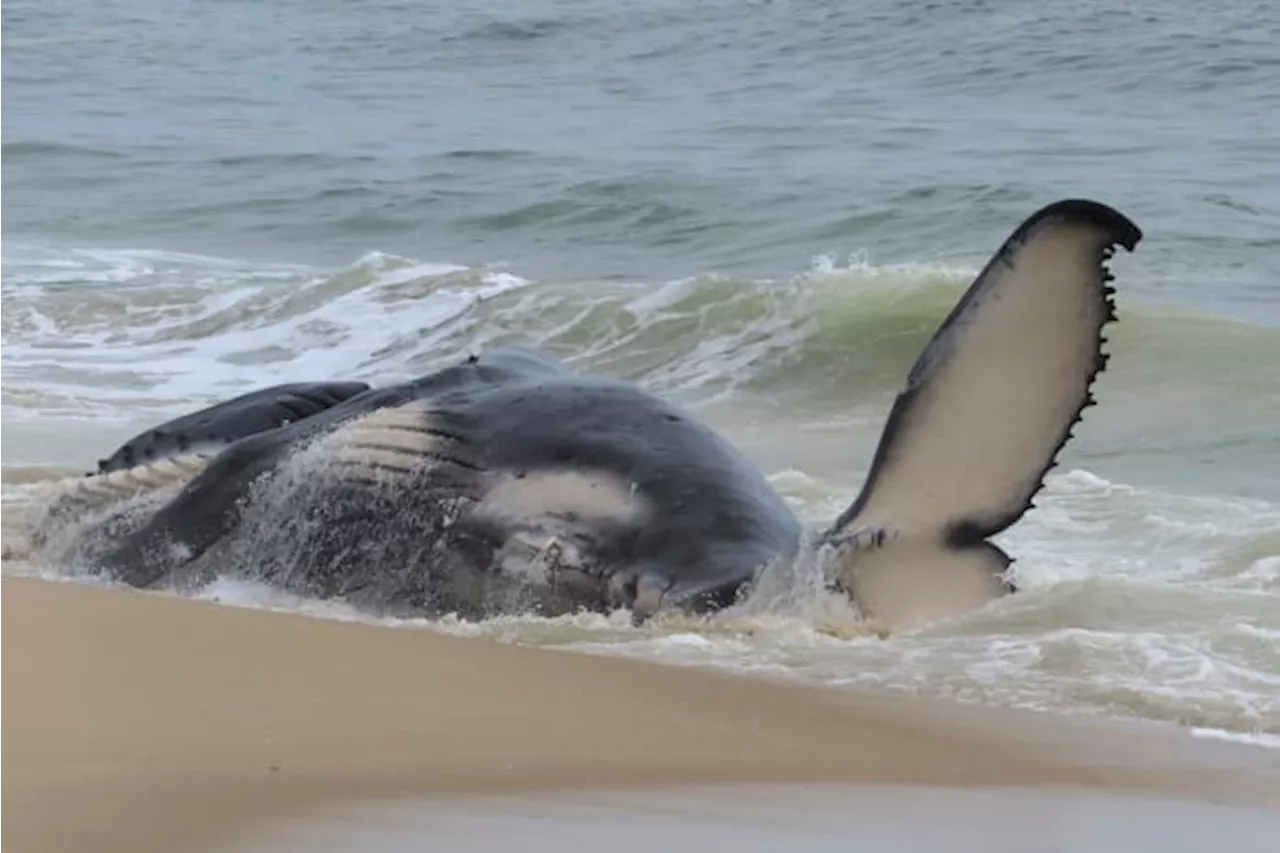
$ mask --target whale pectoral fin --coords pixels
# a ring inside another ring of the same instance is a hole
[[[330,409],[369,389],[365,382],[334,382],[291,383],[257,390],[172,420],[134,436],[107,457],[98,461],[98,474],[136,467],[160,459],[210,448],[217,449],[243,438],[303,420]]]
[[[1143,236],[1135,224],[1114,209],[1092,201],[1067,200],[1044,207],[1019,226],[984,268],[920,354],[886,421],[866,483],[855,501],[826,535],[834,539],[844,532],[885,527],[900,531],[918,555],[927,555],[941,567],[949,550],[956,555],[956,570],[976,580],[971,596],[952,589],[950,594],[975,599],[995,587],[966,569],[1000,562],[973,547],[1013,524],[1026,512],[1085,408],[1093,403],[1090,387],[1107,362],[1102,329],[1115,318],[1107,263],[1117,245],[1132,251]],[[878,551],[873,561],[889,560],[900,548]]]
[[[986,538],[1010,526],[1025,512],[1084,408],[1091,404],[1090,385],[1106,364],[1101,331],[1115,317],[1107,260],[1118,244],[1132,251],[1142,236],[1137,227],[1121,214],[1099,203],[1072,200],[1050,205],[1030,217],[1008,239],[982,271],[921,353],[887,420],[866,484],[855,503],[835,525],[838,530],[862,518],[913,531],[965,532],[975,538]]]
[[[863,617],[887,625],[892,631],[908,631],[939,620],[975,610],[1012,590],[1002,576],[1012,561],[1001,549],[987,541],[956,548],[922,540],[892,539],[879,546],[856,547],[847,542],[837,546],[837,586],[855,601]]]

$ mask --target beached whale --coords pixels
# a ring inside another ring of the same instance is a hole
[[[1008,555],[988,540],[1022,517],[1091,398],[1090,386],[1106,363],[1102,330],[1114,318],[1109,260],[1118,245],[1133,251],[1142,233],[1123,213],[1089,200],[1066,200],[1042,208],[1017,227],[986,265],[921,353],[889,413],[866,481],[855,501],[829,528],[809,534],[758,470],[727,441],[679,407],[631,383],[573,372],[537,353],[516,348],[486,351],[411,382],[379,389],[339,382],[265,389],[145,432],[101,462],[98,472],[61,489],[41,519],[38,539],[52,560],[85,564],[127,584],[143,587],[201,582],[220,573],[245,575],[307,595],[342,598],[394,611],[476,618],[508,612],[630,609],[639,619],[664,610],[711,612],[735,601],[768,566],[814,547],[831,557],[831,585],[849,594],[863,614],[899,629],[977,607],[1007,592]]]

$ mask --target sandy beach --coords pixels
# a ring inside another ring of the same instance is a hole
[[[1165,730],[820,689],[601,657],[540,650],[446,636],[431,631],[326,620],[76,584],[7,577],[3,581],[3,843],[9,851],[222,849],[269,821],[306,818],[349,803],[557,790],[656,789],[681,784],[815,782],[1035,789],[1053,786],[1160,794],[1209,801],[1280,807],[1280,755],[1273,751],[1193,738]]]

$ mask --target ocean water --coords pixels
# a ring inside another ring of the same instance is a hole
[[[889,403],[917,351],[991,252],[1028,213],[1059,196],[1091,196],[1129,213],[1147,233],[1136,254],[1115,259],[1120,321],[1111,331],[1112,364],[1036,510],[1002,537],[1025,593],[908,635],[876,637],[801,564],[773,573],[749,602],[709,622],[672,618],[638,629],[621,615],[398,624],[527,643],[997,704],[1175,722],[1203,734],[1280,744],[1280,157],[1280,10],[1265,2],[1029,2],[603,2],[191,2],[174,5],[11,0],[3,5],[3,461],[6,547],[38,483],[82,470],[144,426],[264,383],[341,376],[386,383],[422,373],[490,343],[541,346],[575,366],[631,379],[679,401],[725,432],[759,464],[807,522],[830,520],[856,495]],[[330,602],[301,601],[243,582],[220,581],[199,594],[242,605],[300,610],[331,618],[379,618]],[[5,572],[49,572],[16,552]]]

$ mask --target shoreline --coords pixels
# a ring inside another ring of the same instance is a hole
[[[446,635],[426,629],[398,628],[265,611],[155,593],[5,575],[2,581],[4,664],[4,847],[12,851],[67,849],[128,850],[214,849],[276,821],[305,819],[353,803],[555,791],[665,789],[680,786],[753,783],[846,783],[872,785],[1120,791],[1280,809],[1280,752],[1139,723],[1044,714],[792,684],[756,677]]]

